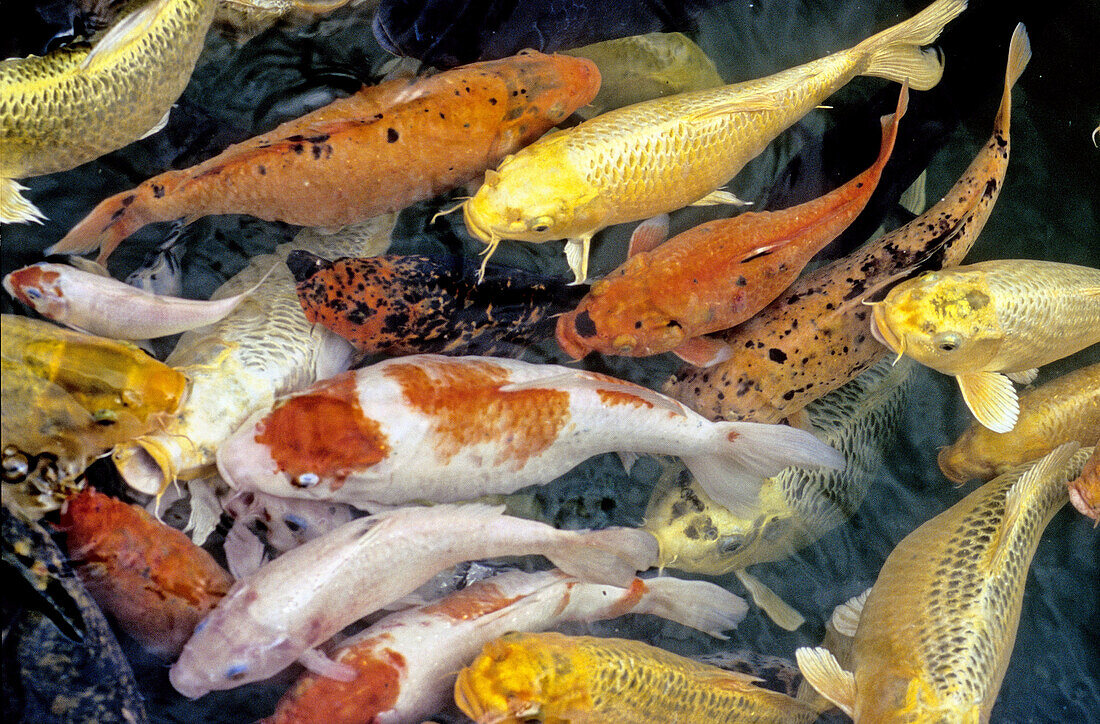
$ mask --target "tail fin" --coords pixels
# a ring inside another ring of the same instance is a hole
[[[860,43],[854,50],[866,52],[868,65],[862,74],[900,82],[907,80],[913,90],[927,90],[935,86],[942,76],[944,64],[942,55],[937,49],[922,49],[937,38],[947,23],[961,13],[967,6],[967,0],[936,0],[933,4],[910,19],[885,30]]]
[[[998,111],[996,122],[996,128],[1006,135],[1010,126],[1011,106],[1011,90],[1027,66],[1032,56],[1031,48],[1028,34],[1023,23],[1018,23],[1015,29],[1010,42],[1003,95]]]
[[[841,454],[808,432],[782,425],[740,422],[714,422],[716,440],[711,447],[711,454],[683,458],[684,462],[708,495],[716,502],[726,507],[735,514],[752,517],[756,502],[756,497],[765,477],[773,476],[786,467],[794,465],[818,465],[838,469],[844,469],[845,461]]]
[[[634,579],[636,572],[646,570],[656,565],[658,557],[658,542],[652,534],[638,529],[618,527],[595,531],[561,531],[561,540],[543,553],[553,564],[568,574],[585,581],[628,588]]]
[[[665,618],[724,640],[728,638],[721,632],[735,628],[746,615],[748,607],[744,599],[715,584],[705,581],[686,580],[673,577],[660,577],[644,580],[647,590],[631,613],[645,613]]]
[[[27,189],[12,178],[0,178],[0,222],[7,223],[20,223],[33,222],[41,224],[47,217],[32,203],[26,200],[20,192]]]

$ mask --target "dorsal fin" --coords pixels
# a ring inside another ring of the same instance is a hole
[[[1006,494],[1004,515],[997,542],[991,549],[994,560],[1005,553],[1004,543],[1012,537],[1008,534],[1020,518],[1029,497],[1040,491],[1044,483],[1061,471],[1080,446],[1078,442],[1069,442],[1060,446],[1042,458],[1023,474],[1009,489]]]
[[[851,639],[855,635],[865,602],[872,589],[869,587],[861,593],[835,608],[830,620],[837,633]]]

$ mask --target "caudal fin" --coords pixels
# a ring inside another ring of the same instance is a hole
[[[1018,23],[1011,38],[1006,69],[1005,81],[1003,95],[998,111],[996,127],[1006,138],[1009,130],[1011,111],[1011,90],[1030,61],[1032,54],[1029,37],[1023,23]]]
[[[844,469],[845,461],[840,453],[808,432],[782,425],[741,422],[715,422],[715,438],[711,454],[683,458],[684,462],[708,495],[716,502],[726,507],[735,514],[751,516],[756,506],[756,498],[764,478],[772,476],[788,466],[823,466],[838,469]]]
[[[543,553],[553,564],[568,574],[589,582],[611,585],[627,588],[631,585],[636,573],[655,566],[658,558],[658,542],[652,534],[638,529],[618,527],[595,531],[561,531],[561,539]]]
[[[0,222],[7,223],[23,223],[30,222],[41,223],[46,220],[46,216],[32,203],[25,199],[20,192],[27,189],[12,178],[0,178]]]
[[[744,599],[715,584],[705,581],[686,580],[673,577],[662,576],[644,581],[647,589],[638,604],[631,612],[652,614],[684,625],[723,640],[729,638],[721,632],[735,628],[746,615],[748,607]]]
[[[927,90],[935,86],[942,76],[944,65],[943,55],[937,50],[922,48],[935,40],[948,22],[960,14],[967,6],[967,0],[938,0],[910,19],[885,30],[860,43],[854,50],[867,53],[867,65],[862,74],[900,82],[908,80],[910,87],[916,90]]]

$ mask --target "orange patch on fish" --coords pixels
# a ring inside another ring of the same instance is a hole
[[[498,445],[500,450],[493,464],[499,465],[512,459],[520,469],[531,458],[549,448],[558,437],[569,417],[570,394],[561,390],[535,388],[503,392],[499,389],[510,381],[506,368],[486,362],[469,362],[462,365],[433,365],[430,372],[424,368],[428,365],[396,364],[386,367],[385,375],[400,385],[407,405],[432,419],[436,455],[441,462],[445,462],[468,446],[489,443]]]
[[[302,474],[313,473],[323,479],[332,478],[333,489],[338,489],[351,471],[372,465],[386,458],[391,447],[378,422],[365,416],[359,404],[354,375],[342,374],[316,386],[307,394],[292,397],[274,409],[261,423],[255,441],[267,446],[278,468],[296,481]]]
[[[35,301],[26,295],[26,289],[35,288],[41,290],[44,286],[54,283],[61,275],[55,271],[45,271],[36,265],[32,265],[12,272],[8,277],[6,286],[11,294],[19,301],[28,307],[35,308]]]
[[[471,620],[499,610],[519,600],[522,596],[506,597],[495,584],[489,583],[467,588],[444,597],[437,602],[421,609],[424,615],[442,615],[457,621]]]
[[[633,611],[643,597],[649,590],[644,581],[636,577],[632,582],[630,587],[625,595],[618,600],[607,613],[607,618],[615,618]]]
[[[655,406],[651,402],[637,395],[620,390],[614,390],[598,389],[597,393],[601,402],[605,405],[609,406],[618,405],[627,405],[638,407],[652,408]]]

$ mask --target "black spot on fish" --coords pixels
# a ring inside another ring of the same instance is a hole
[[[492,96],[489,100],[490,105],[496,105],[498,102],[496,98]]]
[[[989,179],[986,184],[983,194],[983,198],[990,198],[996,193],[997,189],[997,183],[996,179]]]
[[[594,337],[597,333],[597,329],[586,309],[576,316],[574,320],[574,326],[578,334],[584,337]]]
[[[770,360],[777,363],[782,363],[786,361],[787,357],[786,353],[779,349],[773,347],[769,349],[768,355]]]
[[[132,204],[135,199],[135,194],[130,194],[123,198],[121,202],[124,207],[127,207]]]
[[[397,142],[399,138],[399,134],[397,130],[391,127],[387,129],[387,143],[393,143]]]
[[[739,275],[735,282],[737,286],[742,287],[746,286],[747,282],[745,277]]]
[[[158,199],[163,197],[165,193],[164,187],[160,184],[152,183],[151,188],[154,198]]]
[[[304,148],[303,144],[299,143],[295,143],[291,148],[295,154],[301,154],[304,152]]]
[[[266,170],[266,166],[262,165],[258,165],[258,171],[260,175],[266,175],[267,171]]]
[[[311,149],[312,151],[312,155],[315,160],[319,160],[323,153],[325,147],[320,145],[313,145]]]
[[[314,136],[303,138],[306,142],[318,144],[323,143],[330,138],[330,134],[320,134]]]

